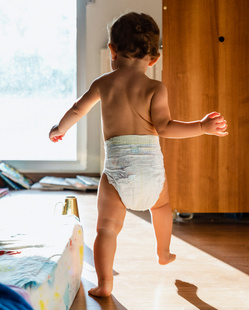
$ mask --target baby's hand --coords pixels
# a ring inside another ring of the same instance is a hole
[[[217,112],[213,112],[211,113],[206,115],[201,121],[201,128],[205,134],[214,135],[222,137],[223,137],[229,134],[226,131],[227,127],[227,123],[223,116],[221,116],[221,114]]]
[[[59,125],[55,125],[55,127],[54,125],[50,131],[49,135],[49,139],[53,142],[57,142],[63,138],[65,134],[62,134],[60,131],[59,133],[58,126]]]

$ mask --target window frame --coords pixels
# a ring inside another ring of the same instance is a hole
[[[78,172],[83,171],[87,169],[87,115],[79,121],[77,125],[77,161],[42,161],[32,160],[34,161],[26,160],[16,160],[4,161],[19,170],[23,172],[58,172]],[[77,14],[76,12],[77,20],[77,47],[76,45],[77,53],[76,57],[77,61],[77,98],[86,90],[86,47],[86,10],[87,0],[76,0]]]

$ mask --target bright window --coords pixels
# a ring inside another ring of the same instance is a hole
[[[0,160],[49,161],[53,160],[66,161],[73,161],[77,159],[77,131],[75,126],[70,130],[64,139],[64,143],[52,143],[48,138],[48,133],[52,125],[59,121],[65,112],[73,103],[77,97],[76,88],[76,57],[77,53],[76,34],[76,0],[44,0],[40,1],[28,0],[0,0],[0,104]]]

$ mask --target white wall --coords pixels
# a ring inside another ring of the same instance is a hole
[[[107,25],[112,22],[114,18],[124,13],[131,11],[142,12],[151,15],[155,20],[159,26],[161,33],[162,31],[162,5],[161,0],[95,0],[95,3],[89,4],[87,5],[86,14],[86,83],[88,87],[94,79],[100,75],[100,52],[101,48],[106,48],[108,40]],[[86,172],[99,173],[100,169],[100,136],[101,132],[100,125],[100,107],[98,103],[87,116],[87,168]]]

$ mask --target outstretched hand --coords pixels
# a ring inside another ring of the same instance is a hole
[[[228,135],[228,132],[226,132],[227,126],[228,128],[227,122],[221,114],[217,112],[213,112],[211,113],[206,115],[201,121],[201,128],[205,134],[214,135],[222,137]]]
[[[52,127],[49,134],[49,139],[53,142],[57,142],[63,138],[65,134],[62,134],[58,129],[58,125],[56,125]]]

